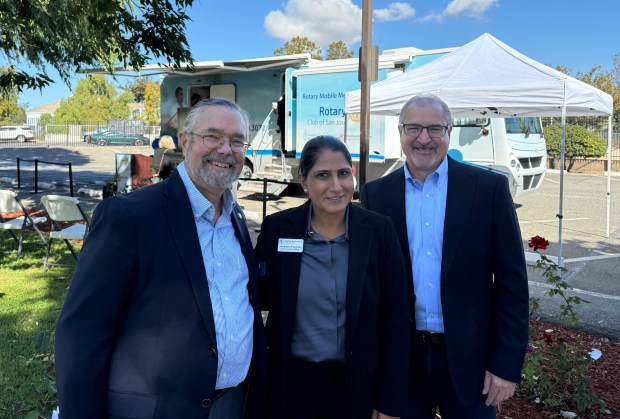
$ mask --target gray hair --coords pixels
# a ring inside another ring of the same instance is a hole
[[[224,107],[237,112],[241,115],[245,123],[245,133],[246,141],[249,141],[249,118],[247,112],[240,107],[236,103],[224,98],[207,98],[209,99],[204,99],[195,104],[188,114],[184,124],[180,132],[190,133],[193,130],[203,112],[208,108],[217,106]]]
[[[441,99],[437,96],[433,94],[420,94],[413,97],[406,102],[403,106],[400,112],[399,117],[399,123],[404,123],[403,119],[406,112],[408,108],[415,105],[419,105],[423,107],[439,106],[442,110],[446,125],[452,124],[452,117],[451,112],[447,104]]]

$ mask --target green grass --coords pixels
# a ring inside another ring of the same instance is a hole
[[[36,235],[28,235],[21,258],[17,260],[15,243],[7,232],[0,231],[0,418],[49,418],[56,403],[53,346],[53,332],[76,264],[63,241],[54,240],[51,261],[66,266],[51,266],[46,274],[41,271],[46,251]]]

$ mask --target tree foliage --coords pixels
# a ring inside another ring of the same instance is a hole
[[[565,158],[569,160],[569,164],[567,170],[570,172],[577,158],[587,158],[591,157],[596,158],[605,155],[607,151],[607,144],[605,139],[581,126],[566,124],[565,153]],[[554,124],[544,128],[544,135],[546,140],[547,152],[549,156],[555,159],[560,159],[561,129],[561,124]]]
[[[160,111],[160,82],[152,81],[147,82],[145,87],[144,102],[145,117],[144,118],[147,125],[159,125],[161,120]]]
[[[291,55],[309,53],[313,59],[319,60],[323,60],[322,52],[322,48],[306,37],[296,36],[289,41],[285,42],[284,46],[273,51],[274,55]],[[352,58],[354,54],[354,50],[349,50],[343,41],[335,41],[329,44],[325,59],[330,60],[345,58]]]
[[[133,102],[140,103],[144,102],[145,96],[145,92],[146,86],[149,81],[148,77],[140,76],[131,81],[129,81],[125,84],[124,89],[132,93],[133,97]]]
[[[297,36],[286,42],[283,47],[274,50],[274,55],[293,55],[297,54],[310,53],[312,58],[319,60],[322,60],[322,48],[315,43],[311,41],[306,37],[301,37]]]
[[[111,119],[127,119],[129,115],[128,103],[132,102],[133,98],[132,92],[124,91],[120,93],[117,92],[115,86],[102,75],[92,75],[79,80],[73,93],[69,98],[62,100],[60,106],[55,113],[57,122],[67,122],[84,124],[87,123],[105,123]]]
[[[26,115],[25,111],[18,103],[18,96],[17,89],[8,87],[0,89],[0,125],[7,125],[22,124],[26,122]],[[10,71],[3,66],[0,70],[0,77]]]
[[[326,59],[329,60],[339,59],[352,58],[354,54],[354,51],[349,49],[343,41],[336,41],[331,43],[330,42],[326,55]]]
[[[192,5],[193,0],[142,0],[138,2],[127,0],[104,2],[97,0],[67,0],[63,1],[0,1],[0,52],[4,53],[7,62],[31,65],[36,70],[28,71],[11,66],[7,72],[0,75],[0,87],[14,87],[20,91],[26,88],[41,88],[53,82],[47,75],[46,66],[51,66],[57,70],[62,80],[68,84],[74,73],[89,67],[99,67],[111,72],[118,66],[137,69],[152,60],[178,68],[184,62],[193,63],[185,33],[185,24],[189,18],[185,10]]]

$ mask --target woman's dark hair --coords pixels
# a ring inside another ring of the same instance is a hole
[[[346,146],[342,141],[335,137],[327,135],[323,135],[312,138],[303,146],[299,164],[299,175],[306,178],[310,170],[311,170],[325,150],[329,150],[335,152],[341,152],[350,166],[353,166],[351,156]]]

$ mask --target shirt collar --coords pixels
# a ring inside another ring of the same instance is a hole
[[[448,159],[447,155],[446,155],[436,170],[427,177],[434,177],[436,180],[437,187],[441,189],[447,184],[448,168]],[[416,180],[408,169],[406,162],[404,166],[404,171],[405,181],[407,182]]]
[[[318,234],[320,237],[320,234],[313,231],[311,222],[313,210],[312,205],[310,202],[308,213],[306,231],[306,237],[312,238],[313,234]],[[349,205],[348,205],[345,212],[345,231],[343,235],[338,237],[343,237],[343,240],[348,240],[349,218]]]
[[[189,176],[184,161],[178,165],[176,169],[179,173],[188,194],[194,217],[196,220],[206,216],[207,219],[212,220],[215,209],[215,207],[197,188]],[[230,189],[226,189],[223,194],[222,199],[222,215],[223,215],[229,218],[233,208],[234,200]]]

